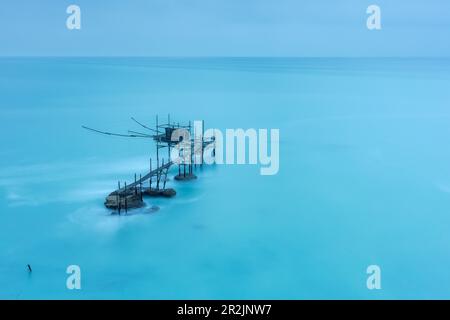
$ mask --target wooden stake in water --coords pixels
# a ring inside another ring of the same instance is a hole
[[[120,194],[121,196],[120,191],[120,181],[118,181],[117,199],[118,199],[117,205],[119,216],[121,212],[121,198]]]
[[[143,200],[142,191],[142,176],[140,173],[139,188],[140,186],[139,190],[141,202]]]
[[[167,175],[168,169],[166,169],[165,174],[164,181],[163,190],[165,190],[166,183],[167,179]]]
[[[152,180],[152,176],[150,175],[149,183],[150,185],[150,190],[151,188]],[[152,161],[150,157],[150,174],[152,170]]]
[[[159,166],[159,158],[157,158],[157,184],[156,189],[159,190],[159,177],[160,173]]]
[[[164,167],[164,159],[162,159],[162,163],[160,171],[159,169],[158,172],[158,177],[157,184],[157,188],[159,191],[159,186],[162,175],[162,173],[164,169],[161,169]]]
[[[127,186],[125,181],[125,212],[127,215],[127,208],[128,210],[127,205]]]
[[[203,141],[204,133],[204,120],[202,120],[202,128],[201,145],[201,161],[200,165],[202,168],[204,159],[203,157],[204,139]]]
[[[170,139],[168,143],[168,156],[170,162],[171,154],[171,136]],[[168,126],[170,129],[170,114],[168,114]]]

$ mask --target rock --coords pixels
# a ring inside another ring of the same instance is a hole
[[[172,197],[176,195],[176,191],[175,190],[171,188],[163,189],[148,188],[143,191],[144,196],[145,195],[155,197]]]
[[[187,175],[179,174],[181,175],[176,175],[174,178],[175,180],[180,181],[187,181],[197,179],[197,176],[194,174],[185,174]]]
[[[119,209],[119,203],[121,210],[125,210],[125,206],[127,209],[139,208],[143,206],[144,204],[139,193],[137,194],[130,191],[122,192],[118,198],[117,192],[111,193],[105,200],[104,204],[107,208],[117,210]]]

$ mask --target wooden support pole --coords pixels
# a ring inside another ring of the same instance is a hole
[[[118,205],[119,202],[119,198],[120,188],[120,181],[118,181],[118,187],[116,195],[116,199]]]
[[[164,168],[164,158],[163,161],[161,165],[161,168]],[[161,173],[160,178],[162,177],[162,172],[163,174],[164,169],[161,169]],[[165,183],[164,184],[165,186]],[[164,188],[163,189],[164,191]]]
[[[163,170],[164,164],[164,159],[162,159],[161,171],[160,169],[159,174],[159,181],[162,177],[163,172],[164,168]]]
[[[168,144],[168,158],[170,162],[171,154],[171,141],[169,141]]]
[[[190,172],[192,175],[193,171],[193,161],[195,161],[194,156],[195,156],[194,153],[195,150],[194,147],[195,140],[194,139],[194,143],[191,143],[191,147],[190,162]]]
[[[125,181],[125,213],[127,213],[127,208],[128,210],[127,205],[127,186]]]
[[[170,141],[169,139],[168,146],[168,158],[170,162],[171,154],[171,138],[173,137],[169,137]],[[170,114],[168,114],[168,125],[169,129],[171,127],[170,122]]]
[[[139,194],[140,192],[140,197],[141,201],[143,200],[142,189],[142,174],[140,174],[139,186],[140,188]]]
[[[159,190],[160,174],[159,159],[157,159],[157,184],[156,189]]]
[[[167,179],[167,175],[168,169],[166,169],[165,174],[164,181],[163,190],[165,190],[166,183]]]
[[[157,158],[158,168],[159,166],[159,139],[160,141],[159,132],[158,117],[158,115],[156,115],[156,129],[158,137],[157,144]]]
[[[157,169],[159,166],[159,142],[157,142]]]
[[[204,144],[203,146],[204,140],[204,120],[202,120],[202,127],[201,144],[201,164],[199,165],[203,166],[203,160],[204,162],[203,154],[203,150]]]
[[[117,209],[120,216],[121,207],[120,202],[121,202],[120,193],[120,181],[118,181],[117,199]]]

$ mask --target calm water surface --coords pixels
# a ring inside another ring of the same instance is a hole
[[[42,298],[151,298],[199,299],[204,298],[293,298],[450,298],[450,60],[402,59],[215,59],[39,58],[33,59],[1,58],[0,68],[0,298],[17,299]],[[147,206],[127,216],[113,216],[103,207],[104,196],[114,189],[118,180],[127,181],[148,169],[149,156],[155,157],[155,146],[149,141],[96,135],[81,129],[82,125],[119,132],[139,129],[130,116],[151,125],[157,113],[164,118],[169,111],[174,121],[204,119],[208,128],[280,128],[280,172],[274,176],[260,176],[258,166],[212,166],[197,171],[198,179],[191,183],[168,182],[177,192],[175,199],[146,199]],[[377,263],[382,269],[382,291],[369,291],[366,287],[366,267]],[[66,266],[78,264],[82,271],[82,291],[66,290]],[[149,215],[148,210],[153,204],[161,207],[158,212]],[[28,274],[26,264],[32,264],[33,274]]]

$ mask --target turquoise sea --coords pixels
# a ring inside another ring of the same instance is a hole
[[[7,299],[317,299],[371,299],[450,298],[450,59],[166,58],[0,58],[0,299]],[[175,199],[146,199],[147,207],[123,216],[112,215],[103,205],[104,197],[115,188],[118,180],[129,182],[148,169],[148,160],[156,154],[154,144],[147,140],[103,136],[84,131],[81,125],[118,132],[141,129],[129,117],[152,125],[157,114],[164,120],[169,112],[174,121],[205,120],[206,128],[280,128],[280,170],[276,176],[261,176],[257,165],[216,165],[197,170],[198,180],[183,183],[170,180],[169,185],[178,191]],[[368,290],[366,268],[374,263],[382,269],[382,290]],[[80,265],[82,290],[67,290],[66,267],[73,264]],[[150,214],[147,208],[152,205],[160,206],[160,210]],[[29,275],[26,265],[32,265],[33,272]]]

